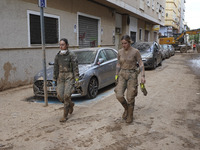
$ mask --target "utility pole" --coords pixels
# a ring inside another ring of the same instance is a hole
[[[43,87],[44,91],[44,96],[45,102],[45,106],[48,106],[48,102],[47,87],[47,80],[46,65],[46,60],[45,45],[45,34],[44,19],[44,13],[43,8],[47,7],[46,6],[46,0],[38,0],[38,4],[40,8],[40,17],[41,33],[41,41],[43,53],[43,65],[44,75],[43,79],[44,77],[43,83],[44,89]]]

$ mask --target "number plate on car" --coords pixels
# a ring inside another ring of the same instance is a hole
[[[47,91],[56,91],[56,87],[47,87]]]

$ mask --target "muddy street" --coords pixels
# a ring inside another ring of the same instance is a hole
[[[178,54],[168,59],[164,60],[162,65],[154,70],[146,70],[146,87],[148,91],[148,95],[144,96],[142,92],[138,88],[138,95],[136,99],[136,104],[134,114],[134,122],[128,125],[121,117],[123,111],[122,107],[115,97],[114,92],[110,92],[110,94],[105,96],[100,100],[87,103],[76,104],[74,112],[65,124],[58,121],[62,114],[63,105],[59,103],[50,104],[45,108],[43,103],[37,103],[29,101],[33,94],[32,85],[4,91],[0,93],[0,150],[80,150],[170,150],[200,150],[200,73],[199,64],[200,54],[186,53],[188,54]]]

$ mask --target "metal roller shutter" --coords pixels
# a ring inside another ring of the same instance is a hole
[[[91,18],[79,15],[79,19],[78,17],[79,23],[79,46],[80,48],[89,47],[97,47],[98,45],[98,20],[96,19]]]

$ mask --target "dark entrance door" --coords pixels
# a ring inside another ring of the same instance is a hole
[[[132,42],[135,43],[136,41],[136,32],[131,31],[130,34]]]

